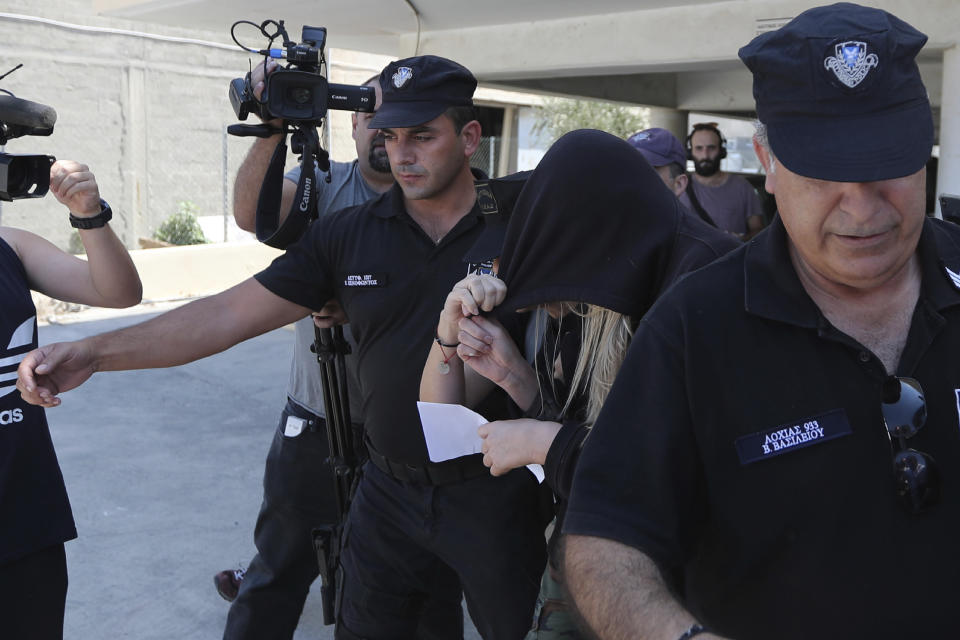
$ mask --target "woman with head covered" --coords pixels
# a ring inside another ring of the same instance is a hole
[[[640,153],[618,138],[597,130],[572,131],[556,142],[529,177],[510,215],[499,263],[499,276],[470,276],[454,286],[440,315],[436,339],[422,374],[421,397],[423,401],[474,404],[496,385],[507,391],[523,418],[489,423],[480,427],[485,462],[495,476],[528,464],[543,464],[548,484],[556,495],[558,521],[551,545],[551,561],[544,575],[532,637],[552,637],[548,634],[575,629],[564,606],[555,546],[573,471],[582,444],[596,418],[626,352],[636,322],[678,277],[719,257],[739,243],[685,211]],[[503,312],[540,309],[536,352],[531,365],[491,311]]]

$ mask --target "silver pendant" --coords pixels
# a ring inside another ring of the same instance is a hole
[[[442,375],[447,375],[450,370],[450,365],[446,362],[440,362],[438,366],[439,373]]]

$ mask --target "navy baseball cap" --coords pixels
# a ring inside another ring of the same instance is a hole
[[[660,128],[651,128],[636,133],[627,138],[627,142],[641,153],[652,167],[659,167],[675,163],[685,169],[687,159],[685,151],[679,140],[668,130]]]
[[[369,123],[368,128],[399,128],[416,126],[431,121],[453,106],[473,106],[472,97],[477,85],[477,80],[469,70],[452,60],[432,55],[424,55],[392,62],[381,72],[379,82],[383,93],[381,106]]]
[[[759,120],[766,125],[770,148],[787,169],[802,176],[832,181],[863,182],[891,179],[912,174],[924,167],[930,156],[933,142],[933,122],[930,104],[915,59],[928,37],[888,12],[849,3],[839,3],[805,11],[780,29],[760,35],[739,51],[740,57],[753,74],[753,90]]]

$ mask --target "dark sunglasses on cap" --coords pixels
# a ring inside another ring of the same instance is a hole
[[[940,492],[940,476],[934,459],[928,454],[906,447],[906,441],[916,435],[925,423],[927,414],[923,391],[918,381],[911,378],[891,376],[883,382],[881,408],[883,417],[891,445],[896,447],[893,456],[893,463],[897,492],[905,508],[912,513],[921,513],[938,501]]]

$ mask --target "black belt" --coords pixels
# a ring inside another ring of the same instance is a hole
[[[423,485],[435,486],[465,481],[489,473],[489,469],[482,464],[482,454],[477,454],[461,457],[438,463],[428,462],[418,465],[412,465],[391,460],[373,449],[368,440],[367,447],[370,460],[382,471],[396,480]]]

